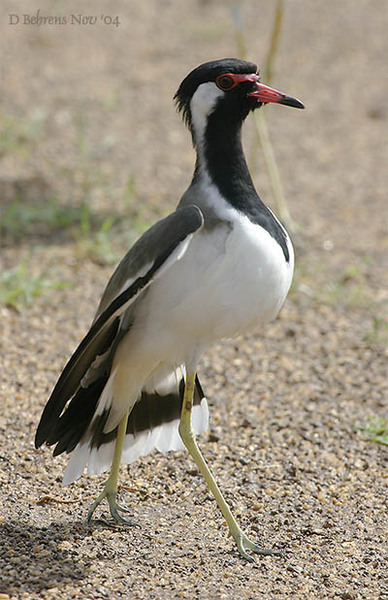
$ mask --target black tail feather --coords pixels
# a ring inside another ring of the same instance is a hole
[[[112,345],[117,335],[119,326],[119,318],[117,318],[93,335],[93,327],[81,342],[79,346],[70,359],[57,382],[51,395],[45,407],[36,433],[35,442],[36,447],[40,446],[51,437],[51,433],[68,401],[81,390],[80,383],[97,356],[103,355],[108,348]]]
[[[126,433],[135,435],[149,429],[151,430],[163,424],[172,422],[180,419],[181,410],[185,386],[183,379],[180,382],[177,392],[162,396],[156,393],[151,393],[143,391],[138,401],[134,406],[129,416]],[[117,432],[117,427],[113,430],[107,433],[102,432],[108,416],[106,412],[104,417],[94,431],[92,442],[92,446],[100,447],[102,445],[110,442],[116,438]],[[199,405],[204,397],[204,392],[197,376],[194,397],[194,405]]]
[[[53,454],[56,456],[64,452],[70,453],[80,441],[90,425],[94,415],[98,400],[105,386],[108,376],[95,380],[88,388],[80,388],[50,434],[47,440],[47,445],[57,444]]]
[[[69,453],[73,451],[89,429],[90,446],[98,448],[102,445],[110,442],[116,438],[117,432],[117,427],[108,433],[104,433],[104,428],[109,415],[109,410],[103,411],[99,417],[93,420],[98,401],[109,376],[107,375],[91,383],[88,388],[80,388],[75,395],[64,412],[56,422],[47,436],[46,444],[50,446],[56,444],[53,455],[56,456],[64,452]],[[163,396],[156,393],[142,392],[139,400],[134,406],[129,416],[126,433],[135,435],[142,432],[179,419],[181,410],[185,386],[182,378],[176,392]],[[199,405],[205,394],[197,376],[194,397],[194,405]]]

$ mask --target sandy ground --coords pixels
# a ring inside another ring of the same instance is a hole
[[[388,14],[386,0],[288,1],[274,85],[305,101],[306,112],[271,106],[266,112],[291,212],[301,229],[295,237],[298,265],[294,288],[279,319],[263,331],[215,347],[202,360],[200,373],[211,407],[211,429],[199,442],[243,528],[262,543],[288,549],[285,558],[258,557],[252,565],[241,560],[227,535],[224,522],[187,454],[152,455],[121,471],[122,495],[140,526],[128,530],[98,522],[85,525],[86,509],[102,487],[104,478],[84,478],[69,488],[60,487],[65,458],[53,459],[48,449],[34,450],[33,439],[39,415],[61,369],[89,325],[100,294],[113,267],[86,251],[84,242],[64,231],[27,221],[19,231],[2,231],[2,270],[24,263],[30,273],[73,285],[41,294],[31,305],[17,310],[2,306],[0,450],[0,599],[110,599],[123,598],[298,599],[387,600],[388,596],[387,447],[366,441],[357,426],[387,412],[387,236],[387,96]],[[199,62],[237,54],[233,24],[227,4],[220,1],[83,2],[42,0],[24,5],[6,0],[1,4],[1,112],[3,131],[0,159],[0,201],[6,216],[17,198],[27,209],[47,200],[69,209],[85,200],[99,219],[125,217],[129,230],[115,242],[119,254],[145,226],[174,207],[189,181],[194,157],[188,134],[175,113],[172,97],[181,79]],[[242,1],[249,58],[260,64],[266,57],[273,3]],[[39,7],[42,15],[67,16],[74,14],[98,16],[95,25],[23,25],[23,14],[34,15]],[[262,197],[276,210],[259,151],[252,170]],[[244,126],[248,157],[253,155],[252,120]],[[100,15],[120,18],[120,26],[105,24]],[[20,15],[20,25],[10,25],[9,13]]]

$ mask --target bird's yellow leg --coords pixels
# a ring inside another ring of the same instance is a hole
[[[280,550],[263,548],[251,541],[241,529],[230,510],[208,466],[204,459],[195,439],[195,434],[192,428],[191,419],[195,381],[195,373],[187,373],[186,382],[179,427],[179,433],[187,449],[194,460],[206,483],[213,494],[229,528],[230,533],[236,542],[239,551],[243,557],[250,561],[254,560],[247,552],[248,549],[262,555],[280,555],[284,553]]]
[[[118,484],[118,480],[119,470],[124,441],[125,437],[129,412],[128,410],[120,423],[118,427],[112,464],[109,476],[101,493],[93,503],[88,512],[87,520],[89,523],[94,512],[105,497],[107,499],[112,517],[118,523],[124,525],[134,525],[134,523],[123,518],[118,511],[129,512],[128,509],[119,505],[116,500]]]

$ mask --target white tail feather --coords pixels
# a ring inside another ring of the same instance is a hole
[[[149,453],[155,448],[161,452],[173,451],[185,449],[178,431],[179,419],[154,428],[153,430],[147,430],[135,435],[127,434],[124,443],[121,464],[128,464]],[[79,444],[72,453],[63,477],[63,485],[67,485],[80,477],[88,463],[88,475],[96,475],[108,470],[112,464],[115,440],[96,448],[90,449],[87,443]],[[200,434],[207,430],[209,415],[207,402],[204,397],[200,404],[193,407],[192,416],[192,425],[196,434]]]

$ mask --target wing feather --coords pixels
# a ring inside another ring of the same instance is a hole
[[[131,325],[130,311],[133,304],[157,277],[161,276],[163,272],[183,256],[194,233],[203,226],[203,215],[195,205],[179,209],[150,228],[135,244],[120,263],[108,284],[101,301],[94,322],[63,370],[45,407],[36,433],[35,442],[37,448],[46,441],[49,445],[53,442],[61,415],[66,405],[84,385],[91,384],[101,377],[108,375],[117,342]],[[89,401],[91,419],[94,412],[93,402]],[[91,367],[95,370],[90,378],[86,375]],[[105,354],[106,358],[100,361],[96,360]],[[88,419],[83,415],[86,424]],[[144,268],[149,265],[148,271]]]

